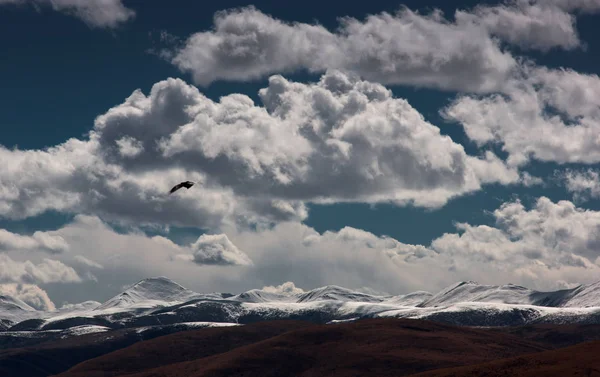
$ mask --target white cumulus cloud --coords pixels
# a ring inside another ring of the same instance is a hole
[[[330,284],[334,284],[356,289],[364,287],[395,294],[419,290],[435,291],[459,281],[474,280],[490,284],[514,283],[540,289],[556,289],[558,284],[590,283],[596,281],[600,270],[599,246],[600,212],[579,208],[569,201],[553,202],[543,196],[529,209],[518,201],[505,203],[493,212],[496,225],[458,224],[457,232],[444,234],[427,245],[408,244],[387,236],[381,236],[351,227],[320,233],[299,222],[282,222],[270,228],[255,230],[231,228],[219,235],[201,236],[197,242],[187,245],[178,245],[161,236],[150,237],[138,232],[118,233],[95,217],[78,216],[74,222],[56,231],[72,245],[73,253],[60,254],[61,261],[83,268],[74,262],[73,252],[95,261],[105,268],[93,270],[98,281],[94,285],[95,292],[105,292],[103,297],[117,294],[121,286],[149,276],[167,276],[192,289],[202,292],[238,292],[260,287],[272,292],[287,294]],[[41,278],[42,273],[20,273],[22,262],[12,262],[20,267],[5,265],[1,270],[4,274],[18,272],[8,281],[29,283],[56,280],[66,281],[78,279]],[[79,284],[62,284],[60,289],[78,300],[96,299],[77,292]],[[194,253],[200,253],[200,263],[196,263]]]
[[[0,229],[0,250],[28,250],[32,251],[39,250],[51,253],[60,253],[68,250],[69,246],[63,238],[58,235],[47,232],[37,231],[30,235],[23,235],[10,232],[4,229]]]
[[[276,19],[252,7],[246,7],[218,12],[214,18],[214,30],[195,33],[189,37],[184,47],[168,54],[180,69],[191,72],[196,83],[206,85],[217,80],[253,80],[273,74],[305,70],[320,72],[333,68],[355,72],[366,79],[387,84],[406,84],[452,90],[487,91],[499,88],[517,63],[510,54],[502,51],[499,46],[481,26],[470,22],[454,23],[448,22],[438,10],[425,16],[404,8],[394,14],[384,13],[369,15],[363,21],[349,17],[341,18],[338,30],[334,33],[317,24],[289,23]]]
[[[291,295],[300,294],[304,292],[304,290],[300,288],[295,286],[293,282],[288,281],[276,286],[264,286],[261,290],[268,292],[283,295],[287,295],[287,296]]]
[[[286,73],[306,70],[317,74],[331,68],[356,73],[368,80],[389,84],[411,85],[439,89],[481,93],[502,90],[506,81],[518,71],[517,59],[502,47],[506,44],[545,52],[553,48],[569,50],[585,46],[577,32],[575,12],[588,13],[600,9],[596,1],[549,1],[513,0],[494,5],[479,5],[472,9],[457,10],[451,22],[438,9],[424,15],[403,7],[393,14],[385,12],[368,15],[362,20],[343,16],[336,31],[331,31],[316,23],[285,22],[262,12],[252,6],[225,10],[215,13],[213,29],[192,34],[182,46],[163,51],[163,55],[183,71],[190,72],[197,84],[206,85],[218,80],[243,81],[259,79],[275,73]]]
[[[545,52],[553,48],[559,48],[570,50],[584,46],[578,35],[576,24],[576,16],[570,12],[578,10],[591,11],[595,8],[600,9],[596,0],[592,2],[576,1],[562,1],[512,0],[494,6],[484,5],[478,5],[473,10],[465,11],[457,10],[455,16],[458,24],[469,23],[479,25],[491,34],[511,44],[516,45],[524,49],[533,49]]]
[[[600,171],[592,169],[588,169],[586,170],[568,170],[561,175],[568,191],[573,193],[575,201],[579,202],[583,202],[593,198],[600,198]]]
[[[193,261],[198,264],[215,265],[250,265],[253,263],[248,256],[237,248],[228,238],[226,234],[208,235],[206,234],[199,237],[197,241],[191,245]]]
[[[18,261],[5,254],[0,254],[0,283],[16,283],[33,284],[56,283],[68,283],[81,282],[82,279],[74,269],[57,260],[45,258],[42,262],[36,263],[29,261]]]
[[[561,163],[575,163],[592,164],[600,162],[600,78],[594,74],[583,74],[567,69],[550,69],[542,67],[524,66],[521,79],[512,81],[505,92],[482,97],[476,96],[460,96],[442,112],[447,119],[462,123],[468,137],[480,146],[497,143],[509,154],[508,163],[513,166],[524,165],[533,159]]]
[[[28,5],[44,7],[50,7],[54,10],[71,15],[81,20],[91,27],[113,28],[135,17],[135,12],[124,5],[121,0],[0,0],[0,6],[9,4],[18,5]]]
[[[467,155],[463,147],[444,135],[405,100],[396,97],[386,87],[332,69],[314,83],[292,82],[278,75],[270,77],[268,86],[259,91],[262,107],[243,94],[230,94],[215,102],[205,96],[196,88],[178,79],[168,79],[155,84],[148,96],[137,90],[121,104],[98,116],[87,140],[71,139],[62,144],[43,150],[0,149],[0,160],[11,162],[0,166],[0,216],[17,219],[35,216],[49,210],[98,215],[107,220],[143,224],[190,226],[216,230],[228,224],[242,225],[306,219],[306,203],[359,202],[440,207],[452,198],[479,190],[484,183],[510,184],[519,182],[519,173],[489,151],[482,156]],[[169,188],[185,179],[197,182],[194,188],[168,195]]]
[[[519,201],[506,203],[494,212],[496,227],[482,225],[458,224],[462,234],[446,234],[432,242],[432,248],[441,254],[452,257],[454,268],[468,268],[471,264],[488,263],[506,274],[522,274],[521,279],[532,285],[534,279],[576,281],[575,271],[579,270],[583,276],[589,276],[593,273],[597,273],[600,254],[599,249],[600,212],[577,208],[572,202],[566,201],[553,202],[547,198],[541,196],[529,211]],[[569,278],[556,278],[562,273]]]

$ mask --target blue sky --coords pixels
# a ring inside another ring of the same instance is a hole
[[[236,291],[292,281],[304,290],[329,283],[399,293],[418,289],[435,290],[462,278],[493,284],[512,282],[549,289],[593,279],[597,267],[600,185],[598,177],[600,142],[593,139],[600,129],[599,43],[596,36],[600,3],[570,0],[497,2],[375,1],[323,7],[322,2],[308,1],[283,6],[273,1],[203,3],[185,0],[170,3],[114,0],[102,5],[54,7],[50,1],[0,0],[0,103],[1,143],[7,168],[0,174],[0,219],[3,265],[17,272],[1,275],[0,283],[34,285],[51,304],[105,299],[144,276],[166,275],[196,290]],[[235,93],[252,98],[252,108],[239,116],[248,128],[221,132],[228,116],[211,114],[211,126],[204,126],[204,110],[185,115],[184,104],[204,96],[218,104],[223,95],[236,102],[227,112],[244,106]],[[326,78],[337,83],[349,79],[371,107],[350,119],[341,112],[323,115],[348,99],[326,86],[309,87]],[[123,104],[138,88],[145,97],[159,82],[168,108],[140,115]],[[259,114],[264,106],[286,111],[280,103],[264,104],[258,90],[285,91],[293,115],[281,122]],[[321,135],[323,144],[281,130],[290,126],[303,134],[310,118],[340,132]],[[205,182],[172,198],[159,196],[164,188],[190,175]],[[332,156],[328,140],[352,146],[350,159]],[[148,149],[168,137],[173,154],[159,158]],[[393,92],[381,108],[363,85]],[[268,81],[273,74],[302,86],[302,90]],[[334,102],[299,102],[323,93],[326,89]],[[130,156],[113,148],[126,135]],[[354,17],[354,29],[341,27],[340,17]],[[224,29],[215,28],[215,17],[224,17]],[[188,134],[176,136],[189,123]],[[89,140],[93,129],[98,146]],[[445,16],[430,16],[437,8]],[[454,157],[458,165],[445,165]],[[492,269],[487,274],[479,263]]]

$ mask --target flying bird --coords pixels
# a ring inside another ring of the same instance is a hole
[[[189,181],[185,181],[176,185],[170,190],[169,194],[171,194],[176,191],[184,187],[187,189],[191,188],[194,184],[194,182]]]

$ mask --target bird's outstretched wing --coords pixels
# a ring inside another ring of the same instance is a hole
[[[194,185],[194,182],[188,181],[184,181],[186,182],[182,182],[176,185],[170,190],[169,194],[171,194],[176,191],[183,187],[184,187],[187,189],[188,189]]]

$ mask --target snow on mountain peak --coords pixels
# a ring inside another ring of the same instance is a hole
[[[533,296],[535,292],[526,288],[512,284],[508,284],[500,286],[492,285],[483,285],[473,281],[466,281],[454,284],[434,295],[429,299],[418,305],[421,307],[431,307],[449,305],[464,302],[481,302],[511,304],[531,304],[534,300]]]
[[[592,284],[578,286],[569,290],[571,292],[568,296],[568,300],[562,304],[563,307],[589,307],[596,306],[600,305],[600,281]]]
[[[432,293],[424,291],[413,292],[408,294],[402,295],[394,296],[385,300],[385,303],[394,304],[404,306],[416,306],[431,298],[433,295]]]
[[[351,301],[364,302],[379,302],[383,301],[383,297],[375,296],[334,285],[330,285],[318,288],[317,288],[301,294],[299,296],[298,302],[309,302],[325,300]]]
[[[100,310],[111,308],[120,308],[134,306],[155,306],[177,302],[184,302],[192,299],[200,294],[187,289],[175,282],[165,277],[161,276],[141,280],[123,292],[107,301],[95,309]]]
[[[0,295],[0,310],[5,311],[35,311],[35,309],[21,300],[17,298],[4,295]]]
[[[230,297],[229,300],[252,303],[277,302],[295,302],[299,296],[296,294],[286,295],[279,293],[272,292],[265,290],[253,289],[248,291],[241,293],[235,296]]]
[[[18,322],[27,318],[33,314],[37,313],[36,309],[32,307],[16,297],[12,297],[4,295],[0,295],[0,320],[7,320],[11,322]]]

